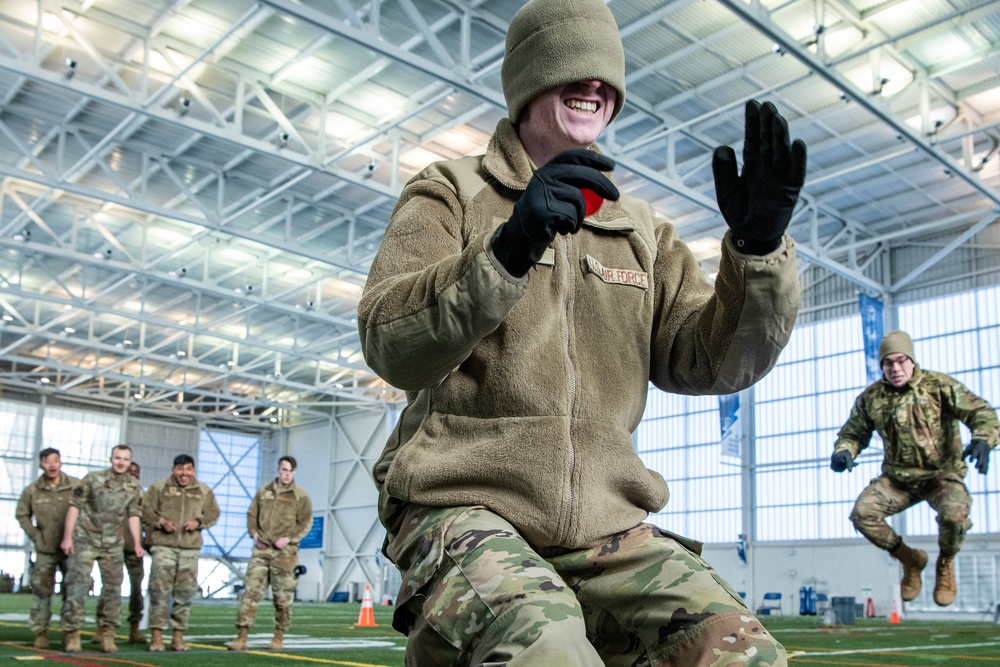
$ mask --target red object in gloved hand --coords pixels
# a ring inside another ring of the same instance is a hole
[[[590,189],[584,188],[580,188],[580,191],[584,199],[586,215],[590,216],[596,213],[601,207],[603,205],[604,199]]]

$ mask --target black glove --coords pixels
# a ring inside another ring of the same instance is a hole
[[[967,458],[971,461],[975,461],[975,466],[979,473],[986,475],[988,469],[990,448],[985,440],[979,439],[973,439],[963,452],[963,459]]]
[[[578,231],[585,215],[585,202],[579,188],[590,189],[604,199],[617,200],[620,193],[613,183],[601,172],[613,170],[614,161],[591,150],[575,149],[560,153],[534,173],[524,193],[515,206],[511,218],[497,229],[492,242],[492,250],[497,259],[512,276],[523,277],[533,265],[539,261],[556,234],[572,234]]]
[[[799,139],[789,145],[788,124],[770,101],[760,105],[755,99],[746,103],[746,123],[742,174],[738,176],[735,152],[728,145],[716,148],[713,158],[713,170],[719,209],[732,232],[732,238],[737,248],[744,253],[758,255],[766,254],[776,249],[789,222],[805,178],[806,168],[806,145]]]
[[[848,450],[838,450],[832,455],[830,465],[831,469],[835,472],[851,471],[855,465],[854,458]]]

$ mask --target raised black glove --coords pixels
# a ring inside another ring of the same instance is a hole
[[[735,153],[731,147],[723,146],[717,147],[712,158],[717,201],[721,212],[732,233],[732,238],[737,248],[743,253],[761,255],[771,252],[778,247],[792,215],[806,172],[806,145],[799,139],[790,144],[787,123],[772,103],[766,102],[762,105],[754,99],[746,103],[746,122],[742,174],[738,176]]]
[[[975,466],[979,473],[986,475],[988,469],[990,448],[985,440],[979,439],[973,439],[963,452],[963,459],[969,458],[970,462],[975,461]]]
[[[855,465],[854,458],[848,450],[838,450],[832,455],[830,465],[831,469],[835,472],[851,471]]]
[[[497,229],[492,242],[492,250],[497,259],[512,276],[523,277],[533,265],[539,261],[556,234],[571,234],[577,232],[585,216],[585,202],[579,188],[590,189],[604,199],[617,200],[620,196],[617,187],[601,172],[613,170],[614,161],[591,150],[575,149],[560,153],[534,173],[524,193],[515,206],[511,218]]]

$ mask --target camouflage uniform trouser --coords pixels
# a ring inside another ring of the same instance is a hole
[[[504,519],[482,507],[434,508],[411,506],[388,552],[403,574],[393,625],[407,636],[406,666],[483,665],[566,667],[631,667],[755,665],[762,666],[788,665],[785,650],[747,609],[740,598],[702,559],[655,526],[646,523],[610,537],[604,545],[586,549],[534,549]]]
[[[936,511],[939,528],[938,542],[941,553],[946,556],[953,556],[959,552],[964,542],[966,534],[972,526],[969,516],[972,499],[962,479],[956,475],[910,483],[903,485],[884,475],[872,480],[858,498],[851,513],[850,518],[856,529],[875,545],[885,550],[892,550],[901,539],[885,520],[885,517],[897,514],[924,500]]]
[[[137,557],[133,551],[123,551],[125,567],[130,583],[129,614],[129,624],[137,624],[141,621],[143,614],[143,605],[142,584],[144,576],[144,567],[143,558]]]
[[[64,632],[79,631],[85,623],[85,602],[87,595],[93,584],[91,573],[96,560],[100,569],[102,587],[98,603],[97,626],[116,628],[120,625],[121,599],[121,587],[123,580],[123,551],[120,544],[112,548],[102,549],[94,545],[75,543],[75,553],[68,557],[67,592],[60,623]]]
[[[199,589],[197,578],[198,564],[200,549],[183,549],[165,546],[153,546],[151,550],[152,562],[148,590],[150,601],[150,628],[163,630],[167,628],[168,605],[172,595],[173,605],[170,615],[170,621],[173,629],[187,630],[190,611],[195,595]]]
[[[32,633],[37,635],[47,631],[51,617],[51,598],[54,593],[56,571],[61,571],[63,575],[63,582],[61,587],[63,599],[65,601],[67,570],[67,557],[61,553],[56,554],[40,553],[36,552],[35,559],[30,572],[30,583],[33,594],[33,598],[29,618],[29,627]]]
[[[297,562],[298,546],[288,545],[282,551],[274,548],[262,549],[254,548],[245,573],[244,591],[236,623],[237,627],[253,627],[259,601],[270,583],[275,611],[275,627],[284,630],[290,628],[291,610],[296,583],[293,570]]]
[[[130,624],[137,624],[141,621],[143,612],[142,582],[144,575],[144,568],[143,559],[136,556],[133,550],[124,550],[123,554],[125,570],[129,578],[130,583],[129,614],[128,620]],[[104,596],[98,600],[97,611],[98,618],[104,614]]]

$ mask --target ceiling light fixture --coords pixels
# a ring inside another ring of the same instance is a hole
[[[64,75],[67,80],[72,79],[75,75],[78,63],[75,59],[67,57],[64,62],[66,69]]]

